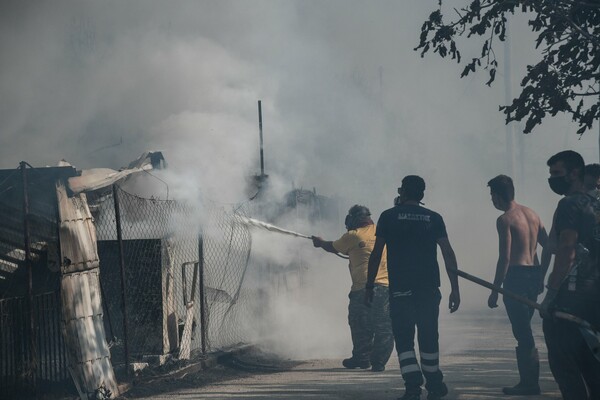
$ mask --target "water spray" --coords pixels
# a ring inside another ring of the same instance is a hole
[[[297,237],[304,238],[313,240],[311,236],[306,235],[296,232],[289,230],[284,229],[268,223],[251,218],[240,216],[240,217],[244,224],[252,226],[258,227],[274,232]]]
[[[272,232],[303,238],[308,239],[312,241],[312,237],[307,235],[296,232],[278,227],[274,225],[268,223],[248,217],[240,216],[241,222],[247,225],[262,228]],[[348,257],[338,253],[335,254],[341,258],[348,259]]]

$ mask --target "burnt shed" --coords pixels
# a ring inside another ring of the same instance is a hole
[[[68,379],[64,354],[64,345],[60,329],[60,273],[58,227],[58,208],[55,183],[62,181],[65,185],[68,178],[78,174],[73,167],[54,167],[34,168],[23,162],[19,168],[0,170],[0,387],[4,388],[1,397],[19,392],[24,388],[38,388]]]

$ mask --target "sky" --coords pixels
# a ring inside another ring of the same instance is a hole
[[[537,52],[523,15],[510,19],[510,82],[504,73],[505,47],[498,47],[499,73],[492,87],[485,86],[487,75],[480,73],[460,79],[461,66],[432,54],[421,59],[415,48],[422,23],[437,6],[437,0],[375,1],[339,0],[291,1],[260,0],[246,1],[60,1],[44,2],[4,0],[0,7],[0,168],[12,169],[23,159],[34,166],[54,165],[63,158],[81,169],[99,167],[119,169],[146,151],[162,150],[170,169],[161,176],[168,183],[170,197],[193,199],[201,196],[221,203],[238,203],[246,200],[246,177],[260,172],[257,101],[262,100],[265,168],[275,193],[281,194],[295,186],[339,199],[343,211],[356,203],[367,205],[375,217],[391,205],[403,175],[419,174],[428,182],[424,203],[443,215],[461,268],[491,281],[497,255],[495,220],[499,214],[491,205],[487,181],[499,173],[514,175],[517,201],[536,209],[547,226],[559,198],[548,189],[546,159],[564,148],[579,151],[587,162],[598,161],[598,127],[581,137],[575,134],[577,127],[565,116],[548,119],[530,135],[522,135],[515,124],[515,167],[508,166],[506,126],[497,106],[505,104],[507,87],[516,97],[526,65],[535,61]],[[318,256],[308,243],[289,245],[315,257],[314,264],[331,264],[331,268],[315,267],[311,289],[325,296],[318,303],[329,304],[335,319],[323,314],[315,319],[345,325],[345,297],[350,284],[344,261]],[[463,281],[465,308],[485,306],[487,292]],[[458,46],[466,59],[479,53],[479,41],[461,41]],[[254,251],[267,255],[278,239],[256,240]],[[465,2],[456,0],[445,4],[446,12]],[[282,239],[278,253],[286,253],[288,247]],[[332,232],[304,232],[311,234],[336,234]]]

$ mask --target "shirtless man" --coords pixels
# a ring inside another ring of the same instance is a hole
[[[504,212],[497,220],[497,228],[499,239],[499,254],[494,281],[497,286],[503,285],[505,289],[535,302],[539,293],[539,285],[542,267],[538,265],[536,249],[538,243],[546,247],[547,234],[539,216],[531,209],[519,204],[514,201],[514,187],[511,177],[500,175],[487,182],[490,189],[492,201],[495,208]],[[504,297],[504,302],[514,335],[517,342],[516,352],[520,381],[516,386],[503,388],[504,393],[510,395],[540,395],[539,378],[539,358],[532,333],[531,326],[531,319],[535,310],[514,300]],[[488,300],[488,307],[493,308],[497,307],[498,293],[493,290]]]

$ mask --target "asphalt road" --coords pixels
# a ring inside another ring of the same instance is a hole
[[[232,363],[170,381],[136,386],[126,397],[144,399],[251,399],[255,400],[276,399],[357,399],[394,399],[403,394],[403,386],[395,352],[385,372],[377,373],[367,370],[347,370],[341,367],[341,359],[297,360],[281,360],[262,354],[249,355],[239,360],[238,364]],[[504,312],[497,312],[483,317],[473,314],[442,315],[440,325],[441,367],[450,390],[447,400],[486,399],[561,399],[560,394],[548,368],[546,350],[542,337],[540,317],[534,316],[534,331],[541,358],[541,396],[506,396],[501,393],[501,387],[515,384],[518,380],[514,350],[514,341]]]

